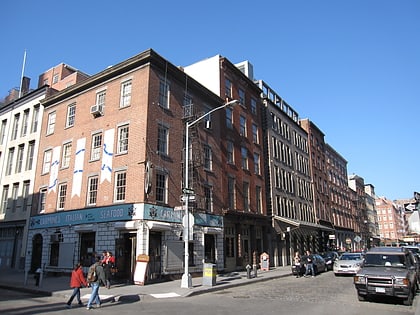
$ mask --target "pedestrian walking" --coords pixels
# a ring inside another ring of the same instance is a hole
[[[100,307],[101,306],[101,302],[99,294],[99,288],[101,284],[105,285],[106,281],[104,272],[101,261],[101,257],[97,256],[99,257],[96,257],[96,262],[89,267],[89,269],[87,279],[88,283],[92,290],[91,291],[91,295],[88,301],[87,306],[87,310],[92,309],[92,304],[96,302],[96,307]]]
[[[296,274],[296,278],[298,278],[300,277],[301,269],[301,257],[299,253],[300,252],[295,252],[294,261],[295,268]]]
[[[82,267],[80,263],[79,263],[77,264],[76,264],[73,270],[72,270],[70,282],[70,287],[73,288],[73,292],[71,296],[67,302],[67,308],[71,308],[73,299],[76,297],[79,306],[83,306],[83,304],[80,297],[80,289],[82,286],[87,287],[87,282],[84,276]]]
[[[106,282],[105,287],[106,285],[107,289],[110,289],[112,275],[112,271],[115,267],[115,258],[112,254],[112,252],[108,251],[106,254],[105,258],[102,261],[102,265],[104,269],[105,276]]]
[[[307,254],[306,260],[306,266],[305,277],[309,276],[309,274],[310,272],[313,278],[315,275],[313,264],[313,257],[310,251],[309,250],[305,253]]]

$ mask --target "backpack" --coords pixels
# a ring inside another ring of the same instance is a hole
[[[93,282],[97,281],[96,266],[94,263],[91,267],[90,265],[87,275],[87,282]]]

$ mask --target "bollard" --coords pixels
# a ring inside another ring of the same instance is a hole
[[[247,274],[247,279],[251,279],[251,266],[249,264],[246,266]]]
[[[34,279],[35,277],[35,285],[39,287],[41,286],[42,280],[42,270],[43,269],[39,268],[35,271]]]

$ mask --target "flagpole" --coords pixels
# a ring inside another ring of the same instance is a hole
[[[22,95],[22,91],[23,79],[25,67],[26,61],[26,50],[25,48],[24,55],[22,68],[20,84],[19,95],[19,99]]]

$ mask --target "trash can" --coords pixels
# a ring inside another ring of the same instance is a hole
[[[216,265],[214,264],[209,263],[205,263],[203,267],[203,285],[208,286],[215,286],[216,284]]]

